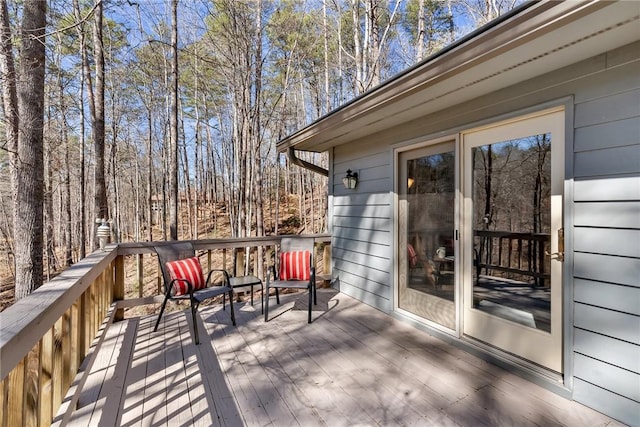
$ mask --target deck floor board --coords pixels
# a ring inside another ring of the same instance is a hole
[[[480,426],[511,425],[618,426],[617,422],[591,409],[566,399],[458,348],[414,328],[334,290],[324,289],[318,291],[319,303],[313,309],[313,324],[306,323],[306,295],[282,295],[279,307],[271,297],[270,322],[264,323],[259,301],[252,307],[240,302],[236,304],[237,327],[232,326],[228,312],[219,305],[201,307],[198,319],[201,345],[194,345],[189,310],[165,313],[157,332],[153,332],[156,315],[133,319],[132,326],[112,325],[109,337],[113,344],[104,346],[98,359],[106,362],[108,368],[94,374],[93,380],[103,377],[112,385],[98,393],[93,382],[73,420],[78,422],[90,420],[91,425],[149,426],[198,425],[242,426],[383,426],[394,425],[417,426]],[[108,396],[109,404],[97,409],[103,396]],[[95,396],[96,402],[85,402],[89,395]]]

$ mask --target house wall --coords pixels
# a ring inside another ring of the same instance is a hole
[[[332,197],[334,278],[341,291],[385,312],[393,310],[394,259],[393,248],[393,146],[457,133],[464,129],[545,104],[570,100],[569,123],[565,194],[566,288],[565,320],[574,326],[566,329],[565,347],[571,359],[567,367],[566,385],[573,390],[574,399],[631,425],[640,425],[640,401],[640,41],[446,110],[435,113],[358,141],[334,148],[332,169],[333,179]],[[360,182],[356,190],[345,190],[341,180],[347,169],[358,170]]]

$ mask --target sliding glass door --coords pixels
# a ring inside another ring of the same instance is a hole
[[[427,142],[421,147],[398,152],[397,157],[398,229],[397,239],[398,263],[396,310],[459,336],[463,335],[554,371],[562,373],[562,277],[564,236],[563,232],[564,140],[564,109],[556,108],[462,132],[457,140]]]
[[[562,286],[563,236],[562,227],[564,144],[564,114],[562,110],[547,112],[464,133],[462,137],[465,176],[463,192],[464,196],[464,248],[465,252],[463,330],[464,334],[555,371],[562,372],[561,290]]]
[[[415,150],[403,152],[399,154],[400,172],[399,223],[399,251],[400,269],[398,295],[398,308],[455,331],[456,321],[455,290],[456,286],[455,229],[456,194],[455,163],[455,143],[451,141]]]

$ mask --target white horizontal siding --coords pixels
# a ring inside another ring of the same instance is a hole
[[[636,51],[635,60],[623,76],[621,67],[605,74],[597,85],[591,86],[575,96],[573,175],[574,181],[573,232],[567,236],[573,241],[574,330],[573,357],[574,367],[574,399],[632,425],[640,425],[640,62]]]
[[[621,395],[626,396],[631,400],[640,401],[640,375],[636,373],[619,368],[607,363],[577,353],[575,360],[575,369],[584,372],[583,380],[593,384],[597,384],[608,383],[611,392]]]
[[[574,251],[596,253],[628,257],[640,258],[640,230],[601,228],[595,228],[579,227],[575,229],[574,238]]]
[[[576,303],[574,309],[574,325],[578,328],[621,340],[640,346],[640,316],[633,315],[610,310],[606,308],[597,307],[579,303]]]
[[[609,202],[605,203],[597,202],[586,202],[576,203],[574,209],[574,226],[610,228],[640,229],[640,201],[632,202]]]
[[[623,177],[617,176],[594,178],[580,178],[575,180],[574,185],[574,201],[579,202],[606,202],[625,201],[636,202],[640,201],[640,183],[637,175]]]
[[[612,415],[615,418],[630,426],[636,426],[640,425],[639,417],[640,411],[640,404],[634,400],[602,388],[581,379],[576,379],[574,383],[574,400],[585,403],[590,407],[603,413]]]
[[[383,311],[390,312],[391,308],[392,280],[391,274],[392,256],[392,229],[393,219],[391,185],[392,181],[389,151],[385,146],[374,146],[370,144],[365,146],[349,145],[335,149],[334,154],[332,216],[332,251],[334,280],[341,291]],[[358,184],[355,190],[345,189],[341,181],[348,169],[358,173]]]
[[[574,279],[574,301],[581,303],[604,308],[634,315],[640,317],[640,287],[636,287],[620,285],[583,279]]]

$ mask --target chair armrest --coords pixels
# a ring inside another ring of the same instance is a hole
[[[209,287],[211,277],[212,273],[217,272],[222,272],[224,277],[224,279],[226,286],[231,287],[230,282],[230,277],[227,271],[223,269],[210,269],[206,279],[206,287]]]
[[[168,288],[167,293],[170,294],[173,288],[174,283],[179,282],[185,282],[187,285],[188,294],[193,296],[193,287],[192,283],[188,280],[183,278],[177,278],[170,281]]]

